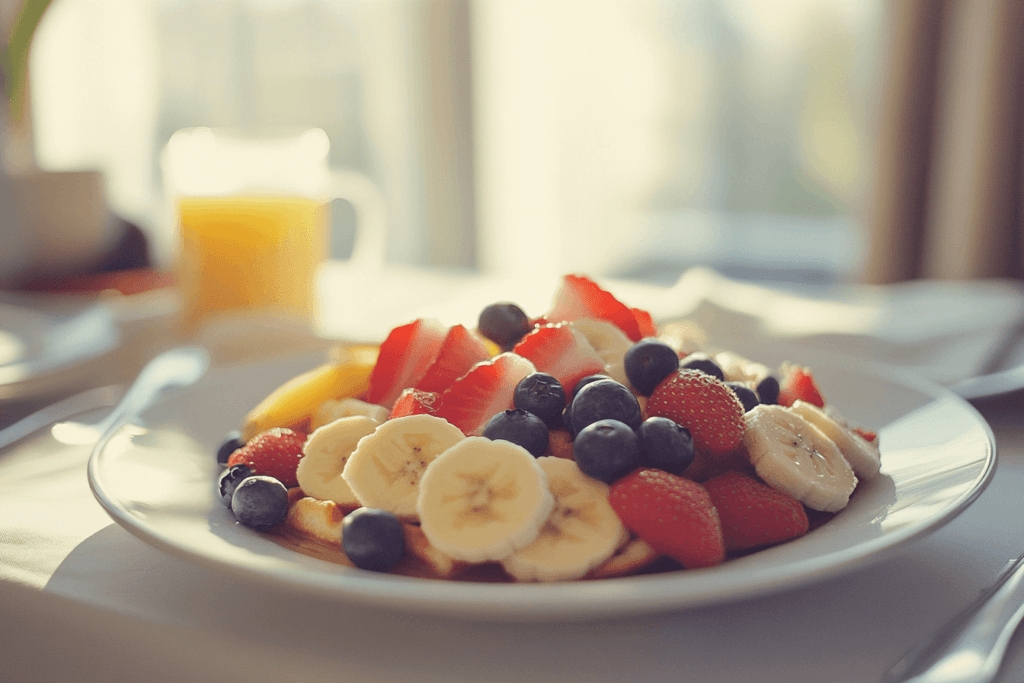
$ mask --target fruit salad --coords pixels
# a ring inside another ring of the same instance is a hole
[[[809,368],[787,363],[775,369],[727,351],[702,347],[684,324],[656,327],[648,312],[625,305],[584,275],[566,275],[548,312],[533,317],[511,302],[486,306],[473,329],[422,318],[394,328],[379,347],[339,347],[327,363],[285,383],[256,406],[218,449],[220,497],[239,522],[298,551],[365,570],[441,579],[532,582],[603,578],[650,572],[710,568],[735,557],[796,539],[844,508],[860,483],[879,475],[880,453],[875,434],[848,423],[826,402]]]

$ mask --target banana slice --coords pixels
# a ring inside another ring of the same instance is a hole
[[[707,331],[699,324],[691,320],[669,322],[659,326],[658,339],[669,345],[681,355],[688,355],[694,352],[703,350],[708,341]]]
[[[629,386],[624,369],[624,356],[634,342],[619,328],[611,322],[586,318],[581,318],[570,323],[575,329],[579,330],[595,350],[605,364],[605,373],[625,386]]]
[[[764,364],[756,362],[730,351],[723,351],[714,355],[714,360],[722,369],[726,381],[735,381],[748,383],[752,388],[765,378],[771,374],[771,369]]]
[[[430,415],[422,414],[396,418],[379,425],[373,433],[361,439],[343,469],[342,476],[363,506],[387,510],[406,520],[418,520],[416,508],[420,479],[429,464],[439,455],[465,438],[458,428],[444,420]]]
[[[329,399],[321,404],[313,413],[310,429],[313,431],[340,418],[360,415],[374,419],[378,424],[387,420],[388,410],[382,406],[366,402],[359,399],[349,397],[340,399]]]
[[[555,457],[540,457],[537,462],[547,475],[550,490],[554,497],[554,507],[544,523],[536,540],[502,560],[505,570],[518,581],[554,581],[578,578],[605,561],[629,538],[629,533],[608,502],[609,486],[604,483],[584,475],[574,461]]]
[[[475,563],[502,559],[535,540],[554,505],[554,498],[549,489],[547,476],[534,457],[523,448],[510,442],[479,437],[468,437],[450,448],[427,466],[422,478],[416,506],[424,533],[433,546],[455,558]]]
[[[342,506],[359,506],[360,502],[342,475],[346,463],[362,438],[371,434],[377,429],[379,423],[370,417],[358,415],[338,419],[318,428],[307,437],[296,473],[299,486],[306,495],[325,501],[332,501]]]
[[[880,451],[876,445],[867,441],[846,426],[840,419],[836,419],[812,404],[797,399],[790,409],[817,427],[834,442],[858,478],[864,480],[870,480],[880,472]]]
[[[793,497],[813,509],[835,513],[845,507],[857,483],[856,477],[836,445],[819,429],[799,415],[781,406],[763,404],[746,413],[743,443],[756,472],[768,485]]]

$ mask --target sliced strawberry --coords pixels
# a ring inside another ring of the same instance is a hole
[[[727,385],[702,371],[690,369],[681,369],[671,374],[656,387],[646,405],[647,417],[666,417],[689,429],[693,438],[695,449],[706,451],[714,456],[723,457],[735,449],[741,442],[744,430],[744,409],[736,395]]]
[[[489,359],[491,356],[483,341],[462,325],[455,325],[449,329],[441,345],[436,358],[426,371],[423,377],[416,383],[415,388],[422,391],[439,393],[446,389],[457,379],[465,374],[477,363]]]
[[[528,360],[512,352],[505,352],[489,361],[477,364],[466,374],[454,382],[441,396],[439,405],[435,415],[446,420],[460,429],[467,435],[480,435],[489,419],[499,412],[513,408],[513,393],[516,385],[527,376],[537,371],[534,365]]]
[[[435,414],[440,397],[439,393],[410,388],[404,390],[394,404],[388,416],[389,419],[411,415],[424,414]]]
[[[825,408],[825,402],[813,378],[809,369],[797,366],[791,366],[784,373],[780,385],[778,404],[787,407],[792,406],[796,400],[801,400],[821,408]]]
[[[514,353],[530,360],[539,371],[547,373],[555,377],[569,396],[579,380],[589,375],[603,373],[605,366],[604,362],[582,333],[567,323],[541,325],[525,336],[514,348]]]
[[[365,401],[390,408],[403,390],[416,385],[436,358],[447,333],[446,328],[434,319],[419,319],[411,323],[394,328],[381,345],[376,363],[370,375]]]
[[[855,432],[862,438],[869,443],[873,443],[877,438],[877,433],[858,427],[854,427],[853,430]]]
[[[612,484],[609,495],[609,502],[625,526],[658,551],[672,557],[688,569],[715,566],[723,561],[725,552],[721,525],[718,514],[707,491],[698,483],[660,470],[643,468],[636,470]]]
[[[737,472],[729,472],[706,481],[704,485],[718,513],[721,523],[726,550],[741,550],[785,542],[801,536],[807,532],[809,524],[804,506],[797,500],[766,485],[753,477]]]
[[[256,474],[274,477],[290,488],[298,486],[296,475],[298,464],[302,457],[306,435],[286,428],[274,428],[258,434],[231,455],[226,463],[229,467],[238,464],[245,464]]]
[[[586,277],[578,275],[566,275],[555,297],[553,308],[543,317],[550,322],[569,322],[582,318],[589,318],[610,321],[624,331],[635,342],[643,337],[633,310],[621,303],[611,294]]]
[[[641,338],[657,336],[658,332],[657,328],[650,313],[644,310],[637,308],[632,308],[631,311],[637,324]]]

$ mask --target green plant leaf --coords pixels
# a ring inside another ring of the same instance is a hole
[[[10,38],[3,52],[2,74],[5,93],[9,104],[10,113],[13,121],[18,122],[23,114],[26,94],[28,58],[31,44],[36,29],[52,0],[25,0],[20,10]]]

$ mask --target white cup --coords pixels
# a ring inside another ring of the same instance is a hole
[[[0,172],[0,232],[5,238],[0,254],[0,282],[11,282],[28,277],[69,275],[85,272],[97,265],[114,249],[120,236],[117,232],[117,224],[107,205],[102,173],[95,171],[35,171],[28,173],[7,175]]]

